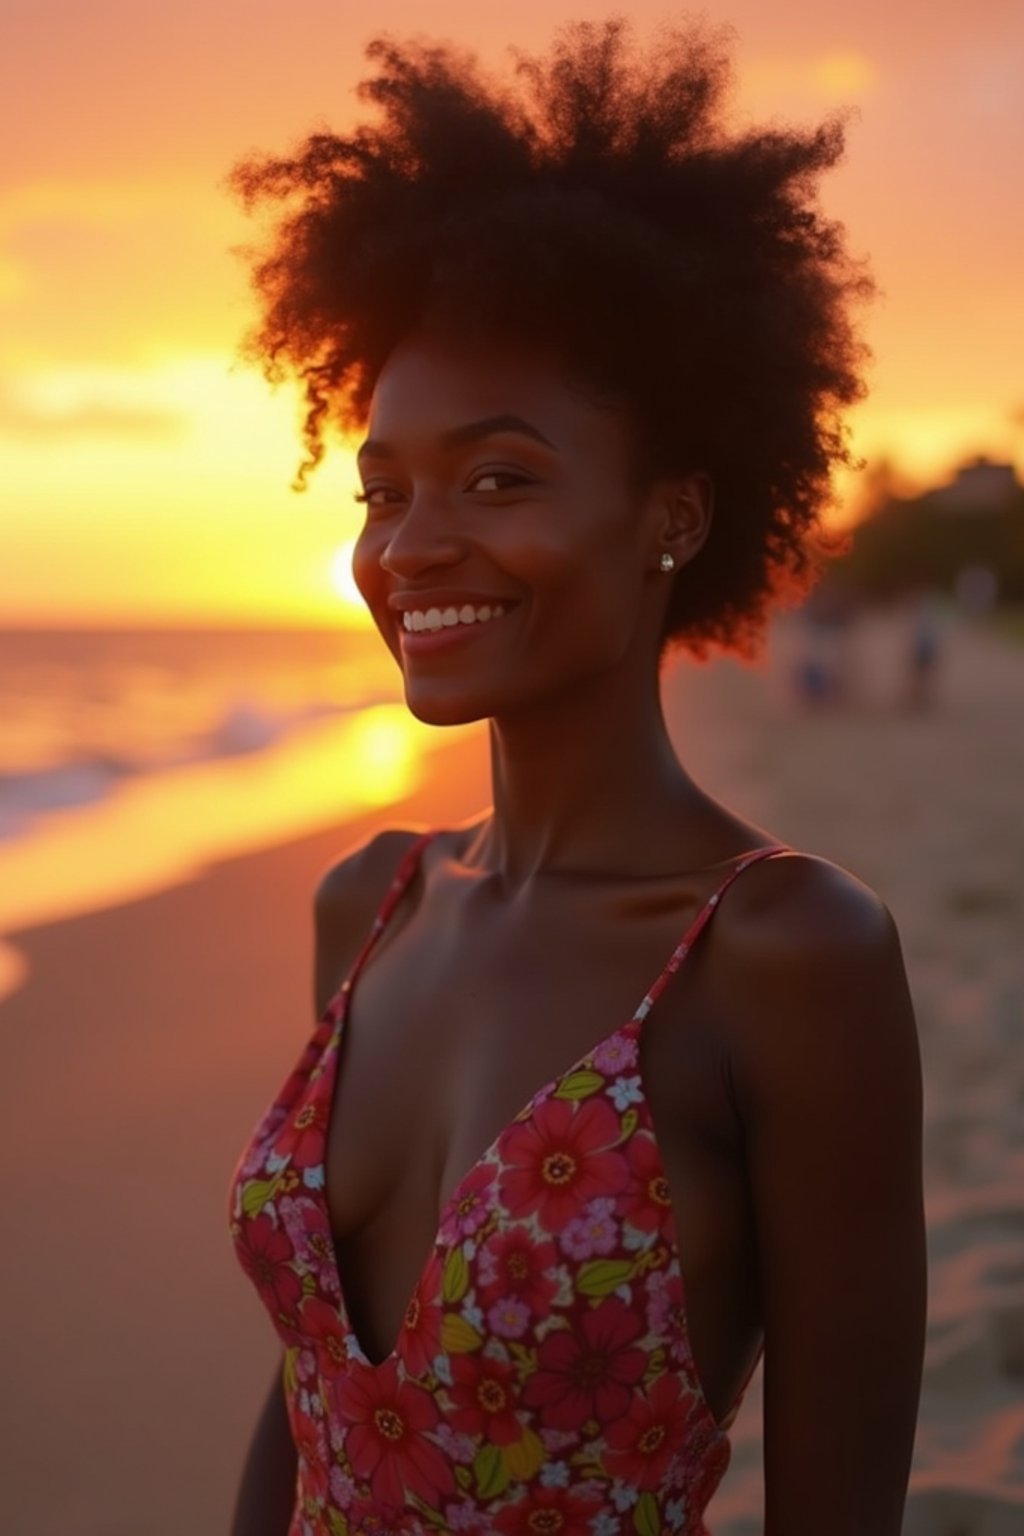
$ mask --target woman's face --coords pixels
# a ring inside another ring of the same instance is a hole
[[[358,455],[367,515],[352,558],[355,579],[385,641],[403,670],[407,703],[416,717],[429,723],[451,724],[527,711],[623,664],[656,669],[658,631],[668,580],[658,570],[658,524],[629,488],[629,438],[624,419],[574,390],[553,363],[503,344],[458,345],[421,333],[404,341],[388,358],[373,393],[367,439]],[[424,613],[428,627],[407,637],[402,609]],[[485,620],[478,610],[500,605],[505,614]],[[448,623],[431,630],[447,612]]]

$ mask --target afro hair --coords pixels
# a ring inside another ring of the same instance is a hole
[[[295,490],[323,458],[325,425],[345,435],[366,426],[375,380],[393,347],[421,324],[473,336],[508,333],[554,348],[572,374],[621,407],[631,424],[638,484],[699,470],[710,476],[716,493],[711,531],[700,551],[676,576],[660,642],[662,654],[681,647],[702,660],[711,644],[751,660],[759,653],[770,611],[807,593],[830,555],[849,546],[824,525],[837,466],[853,464],[843,411],[862,395],[867,350],[853,321],[854,306],[873,292],[869,275],[846,251],[842,225],[822,215],[816,183],[843,153],[843,119],[832,117],[816,128],[730,131],[726,111],[731,74],[726,34],[700,24],[660,29],[647,54],[636,47],[624,17],[565,26],[545,59],[513,53],[512,86],[485,75],[475,57],[452,44],[375,37],[364,50],[377,72],[355,88],[379,118],[347,135],[315,131],[288,158],[251,154],[233,165],[226,183],[248,211],[267,199],[281,206],[265,247],[243,246],[261,311],[240,350],[275,385],[292,376],[304,389],[304,447]]]

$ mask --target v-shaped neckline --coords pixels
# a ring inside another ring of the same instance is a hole
[[[698,912],[652,986],[647,990],[632,1016],[592,1044],[567,1067],[535,1090],[517,1113],[504,1124],[454,1186],[440,1208],[433,1238],[413,1283],[393,1345],[380,1361],[371,1360],[356,1332],[348,1308],[338,1260],[327,1189],[329,1137],[334,1114],[342,1038],[356,982],[379,937],[420,866],[421,854],[441,829],[433,829],[409,845],[399,869],[366,938],[347,975],[320,1018],[327,1021],[333,1008],[338,1010],[325,1045],[317,1088],[326,1106],[320,1129],[323,1176],[317,1192],[322,1201],[329,1274],[346,1349],[371,1371],[384,1371],[398,1360],[405,1318],[436,1253],[444,1227],[468,1182],[491,1157],[514,1127],[528,1119],[534,1108],[619,1035],[637,1035],[646,1014],[690,948],[716,905],[723,888],[750,862],[774,852],[789,851],[787,845],[767,845],[737,857],[738,862]],[[636,1130],[642,1126],[650,1132],[658,1163],[668,1183],[638,1059],[639,1099],[633,1106],[638,1114]],[[672,1260],[679,1263],[675,1243]],[[708,1407],[709,1418],[719,1427]]]
[[[456,1183],[441,1205],[432,1241],[418,1272],[403,1312],[403,1319],[421,1286],[440,1243],[445,1226],[469,1182],[490,1159],[513,1128],[527,1119],[536,1105],[551,1095],[564,1080],[572,1076],[602,1047],[639,1024],[640,1020],[635,1016],[591,1046],[566,1069],[540,1086],[513,1117],[507,1121]],[[371,1360],[357,1335],[349,1313],[338,1263],[336,1243],[331,1224],[326,1182],[328,1137],[333,1113],[341,1041],[350,993],[347,994],[328,1047],[332,1052],[332,1060],[324,1072],[321,1085],[327,1108],[322,1132],[324,1178],[319,1192],[323,1199],[330,1260],[330,1274],[343,1329],[361,1362],[373,1370],[383,1370],[392,1363],[398,1354],[404,1323],[400,1323],[394,1344],[382,1361]],[[646,1095],[640,1082],[641,1101],[633,1106],[638,1112],[638,1123],[652,1127]]]

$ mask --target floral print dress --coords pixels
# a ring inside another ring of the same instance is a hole
[[[639,1071],[641,1023],[711,916],[724,890],[748,864],[787,849],[773,844],[742,856],[698,915],[633,1015],[553,1081],[542,1086],[463,1177],[441,1213],[435,1243],[408,1305],[395,1347],[381,1363],[368,1360],[347,1318],[325,1197],[325,1148],[342,1032],[357,975],[415,871],[432,830],[410,845],[349,976],[323,1014],[299,1061],[247,1143],[229,1182],[229,1220],[236,1251],[285,1347],[283,1385],[298,1461],[296,1500],[288,1536],[422,1536],[435,1532],[502,1533],[506,1536],[656,1536],[663,1532],[708,1536],[701,1516],[729,1464],[729,1429],[761,1353],[722,1425],[714,1420],[693,1366],[668,1185]]]

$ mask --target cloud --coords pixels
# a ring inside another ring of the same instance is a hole
[[[182,414],[167,409],[85,400],[59,408],[47,408],[0,394],[0,435],[25,440],[47,440],[91,437],[118,437],[141,441],[165,441],[182,436],[187,422]]]

